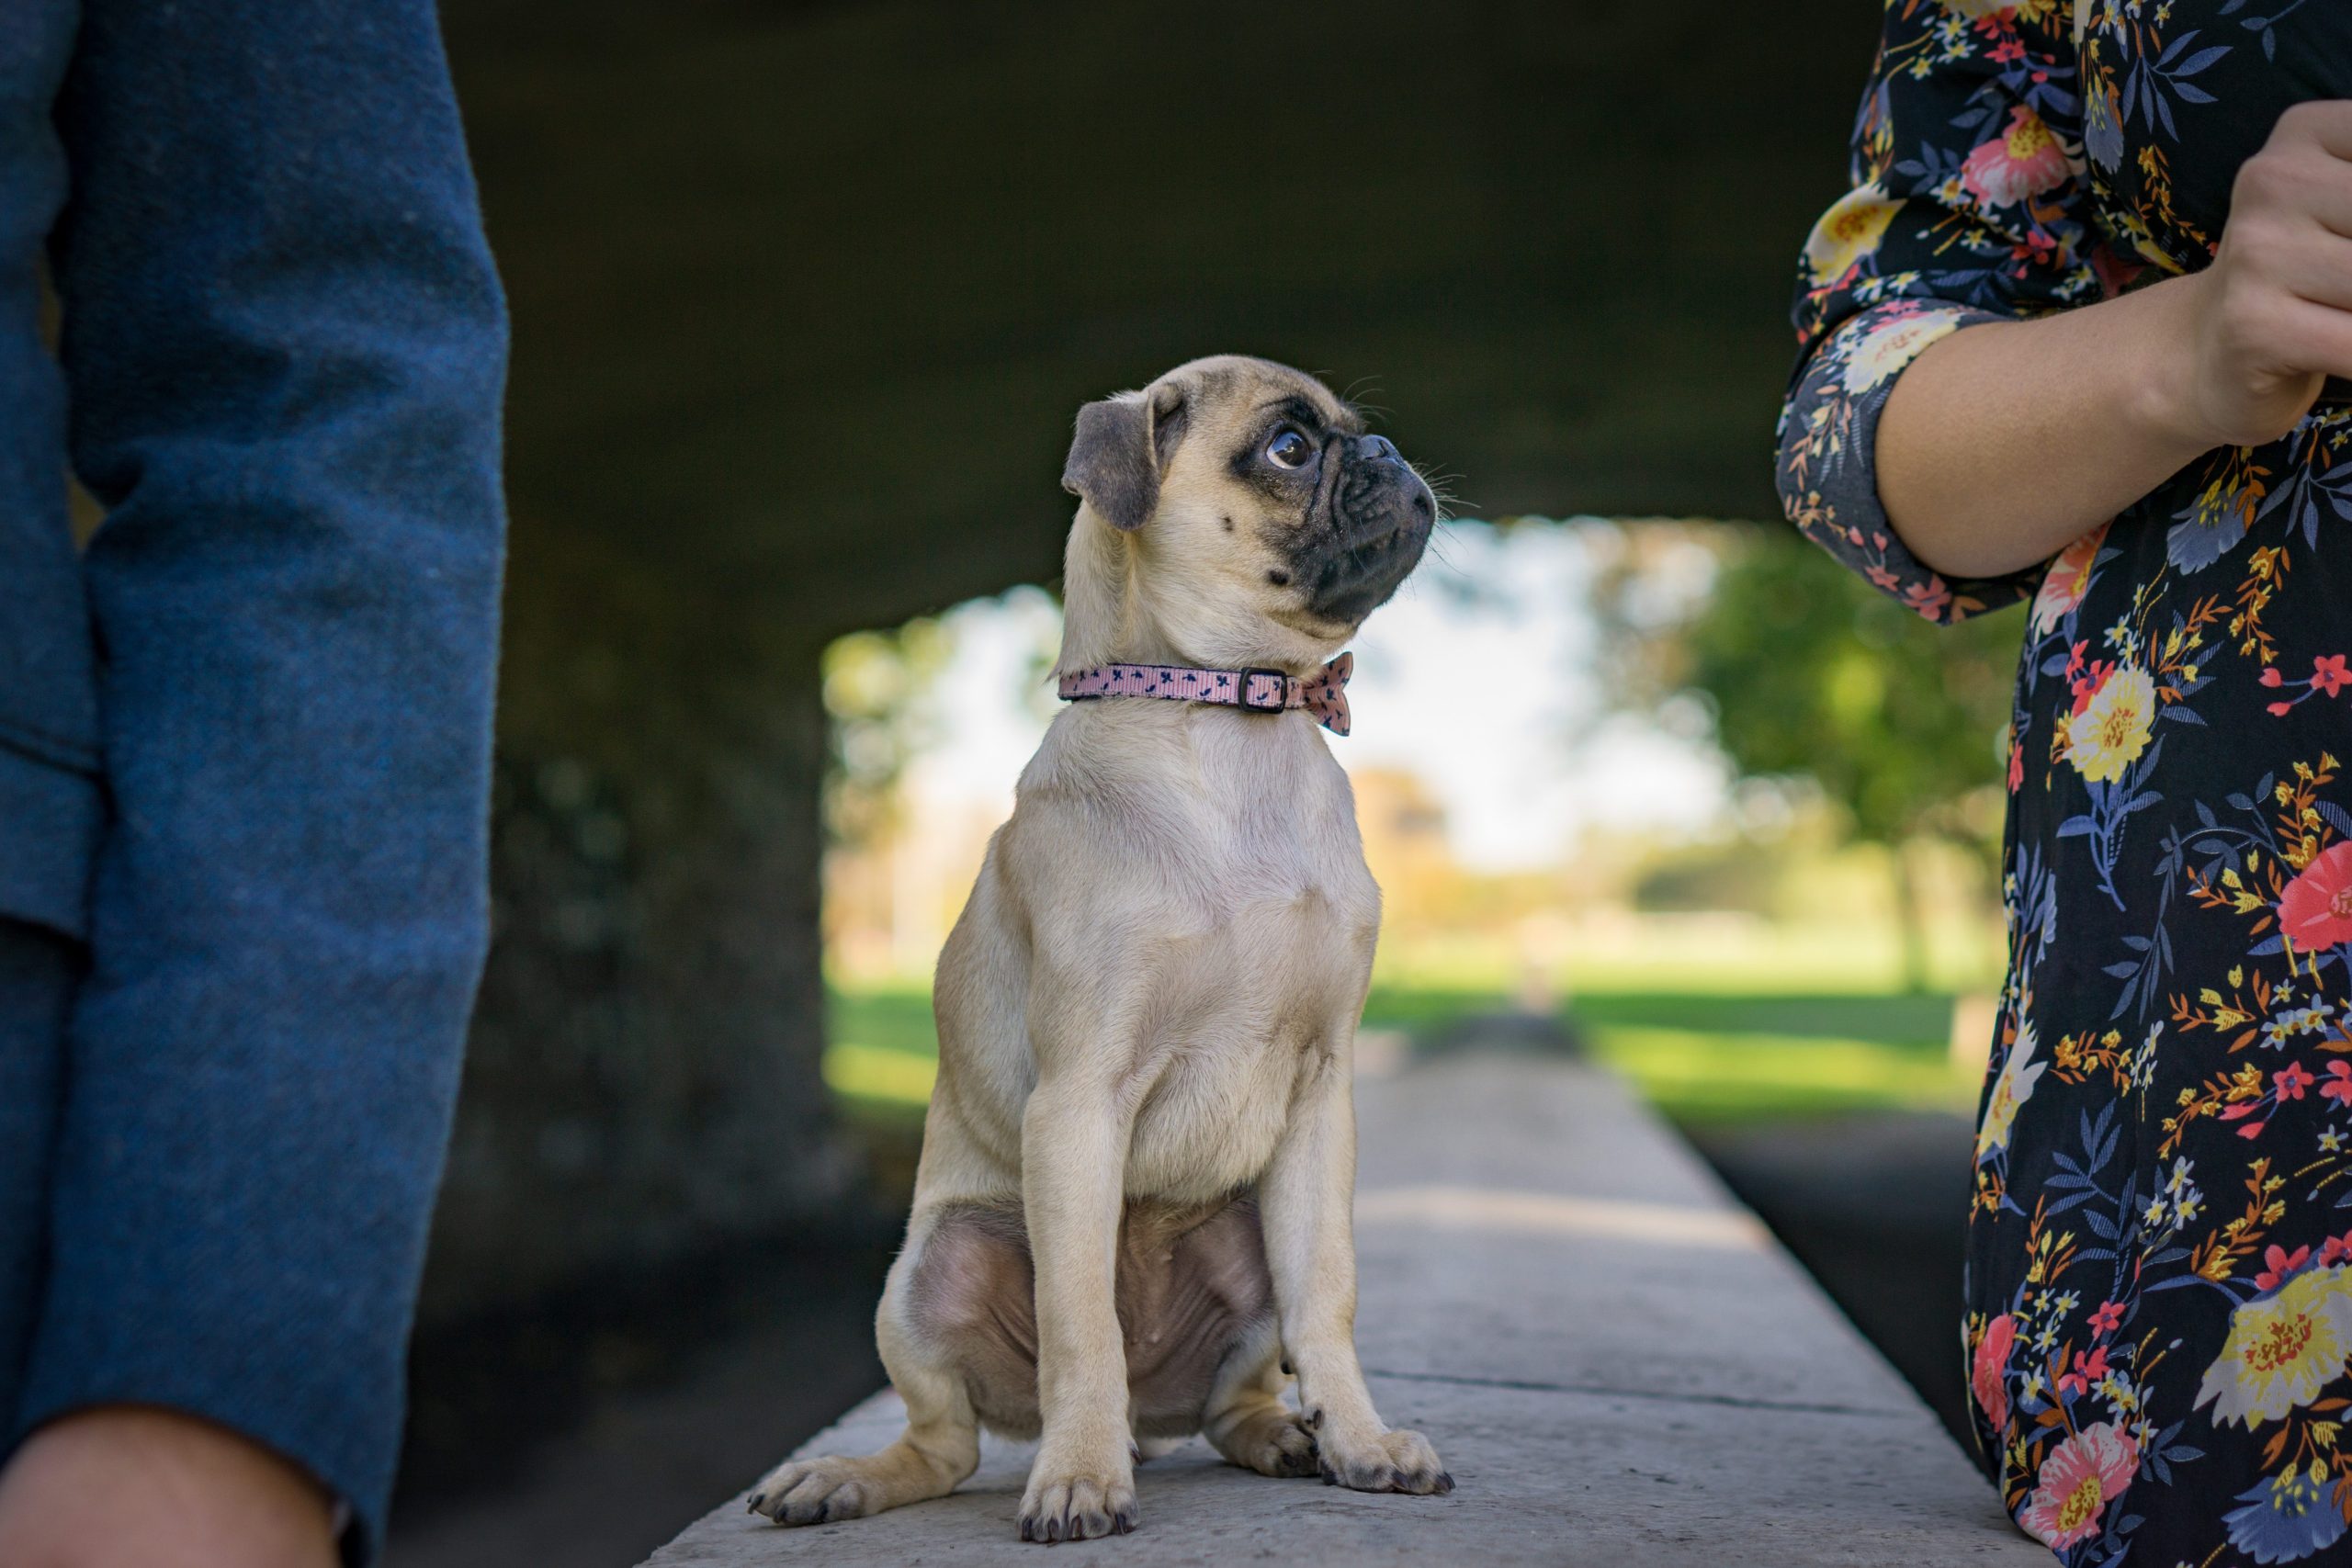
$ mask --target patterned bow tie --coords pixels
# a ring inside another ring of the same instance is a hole
[[[1306,708],[1323,727],[1342,737],[1351,733],[1351,714],[1344,689],[1352,674],[1352,653],[1342,652],[1311,678],[1300,679],[1272,669],[1215,670],[1179,666],[1110,664],[1063,673],[1058,680],[1058,695],[1067,702],[1109,697],[1141,697],[1225,705],[1260,713],[1277,713],[1297,708]]]

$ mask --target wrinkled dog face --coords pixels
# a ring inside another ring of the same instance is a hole
[[[1327,657],[1396,591],[1419,560],[1438,515],[1431,491],[1385,438],[1366,434],[1362,417],[1312,377],[1266,360],[1224,355],[1179,367],[1140,391],[1085,406],[1063,477],[1065,487],[1084,500],[1097,525],[1126,536],[1134,556],[1133,589],[1141,608],[1184,654],[1215,664],[1303,662]]]

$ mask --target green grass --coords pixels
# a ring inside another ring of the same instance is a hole
[[[901,1130],[920,1122],[934,1073],[937,1045],[928,991],[908,987],[832,988],[829,993],[829,1044],[822,1065],[823,1076],[852,1122],[877,1129]]]
[[[1645,991],[1620,993],[1587,993],[1576,998],[1572,1011],[1588,1026],[1611,1028],[1681,1028],[1712,1034],[1764,1033],[1864,1041],[1889,1045],[1944,1048],[1949,1030],[1951,998],[1941,995],[1703,995]]]
[[[1901,1108],[1967,1110],[1975,1100],[1976,1074],[1951,1065],[1946,1051],[1951,1001],[1948,997],[1869,994],[1715,994],[1587,989],[1568,1010],[1598,1057],[1623,1072],[1667,1113],[1680,1120],[1718,1122],[1755,1117]],[[912,988],[835,989],[825,1077],[854,1120],[901,1126],[920,1117],[937,1051],[926,993]],[[1465,987],[1376,987],[1366,1007],[1365,1027],[1427,1034],[1457,1017],[1503,1007],[1498,992]]]
[[[1951,1064],[1948,1052],[1951,998],[1931,995],[1700,996],[1629,992],[1582,996],[1572,1011],[1600,1057],[1627,1076],[1662,1110],[1678,1120],[1719,1122],[1754,1117],[1892,1109],[1969,1109],[1974,1102],[1978,1077]]]

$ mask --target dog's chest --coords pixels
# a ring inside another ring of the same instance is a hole
[[[1301,1077],[1344,1057],[1369,964],[1370,944],[1347,942],[1329,905],[1317,898],[1283,911],[1246,909],[1212,950],[1199,983],[1174,988],[1162,998],[1164,1026],[1142,1045],[1146,1082],[1129,1145],[1125,1190],[1133,1197],[1198,1202],[1250,1184],[1261,1175],[1286,1127]]]
[[[1361,1002],[1377,930],[1378,893],[1365,866],[1345,784],[1335,767],[1282,800],[1210,797],[1216,815],[1231,828],[1202,853],[1198,917],[1157,985],[1152,1010],[1162,1022],[1140,1046],[1139,1066],[1149,1086],[1138,1109],[1128,1164],[1128,1190],[1135,1195],[1204,1201],[1257,1179],[1281,1138],[1300,1077],[1344,1048]]]

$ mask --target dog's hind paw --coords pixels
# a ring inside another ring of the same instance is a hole
[[[1317,1438],[1297,1414],[1283,1407],[1253,1414],[1227,1435],[1218,1449],[1232,1462],[1270,1477],[1285,1478],[1313,1477],[1321,1472]]]

